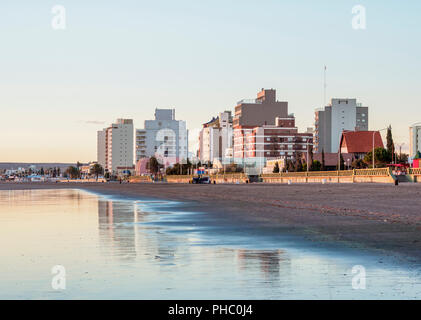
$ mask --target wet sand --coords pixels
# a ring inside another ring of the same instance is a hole
[[[383,254],[395,256],[410,261],[421,262],[421,185],[411,184],[402,184],[398,186],[382,184],[347,184],[313,185],[309,184],[279,185],[256,184],[244,185],[218,185],[144,184],[96,183],[83,184],[67,183],[60,184],[50,183],[0,183],[0,190],[39,189],[69,188],[89,191],[107,195],[135,198],[153,198],[170,200],[185,201],[190,210],[199,210],[221,217],[221,223],[229,223],[247,227],[254,226],[258,229],[301,235],[310,240],[316,242],[343,244],[350,247],[373,250]]]

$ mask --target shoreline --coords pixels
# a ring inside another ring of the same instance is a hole
[[[329,243],[367,250],[413,262],[421,262],[421,186],[411,184],[398,186],[373,184],[345,185],[273,185],[259,184],[237,185],[196,185],[162,184],[74,183],[69,184],[43,183],[0,183],[0,190],[63,189],[77,189],[94,192],[104,195],[134,198],[160,199],[187,202],[189,210],[202,211],[226,221],[220,223],[237,223],[238,227],[251,228],[260,228],[287,235],[297,235],[318,244]]]

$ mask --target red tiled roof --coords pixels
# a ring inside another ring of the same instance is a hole
[[[376,148],[380,147],[384,147],[382,139],[379,131],[344,131],[341,138],[341,149],[345,148],[348,153],[367,153],[373,150],[373,135],[374,133],[374,147]]]

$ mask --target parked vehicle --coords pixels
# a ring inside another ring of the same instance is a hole
[[[194,184],[211,184],[211,181],[209,177],[205,176],[206,177],[195,177],[193,178],[191,183]]]

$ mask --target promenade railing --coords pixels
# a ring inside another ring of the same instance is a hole
[[[409,172],[407,172],[411,175],[421,175],[421,168],[409,168]]]
[[[346,177],[353,176],[391,176],[391,168],[378,168],[376,169],[355,169],[351,170],[331,171],[320,171],[298,172],[284,172],[268,174],[262,174],[261,176],[264,178],[268,178],[285,177],[285,178],[292,177],[290,178],[299,177],[335,177],[342,176]]]

